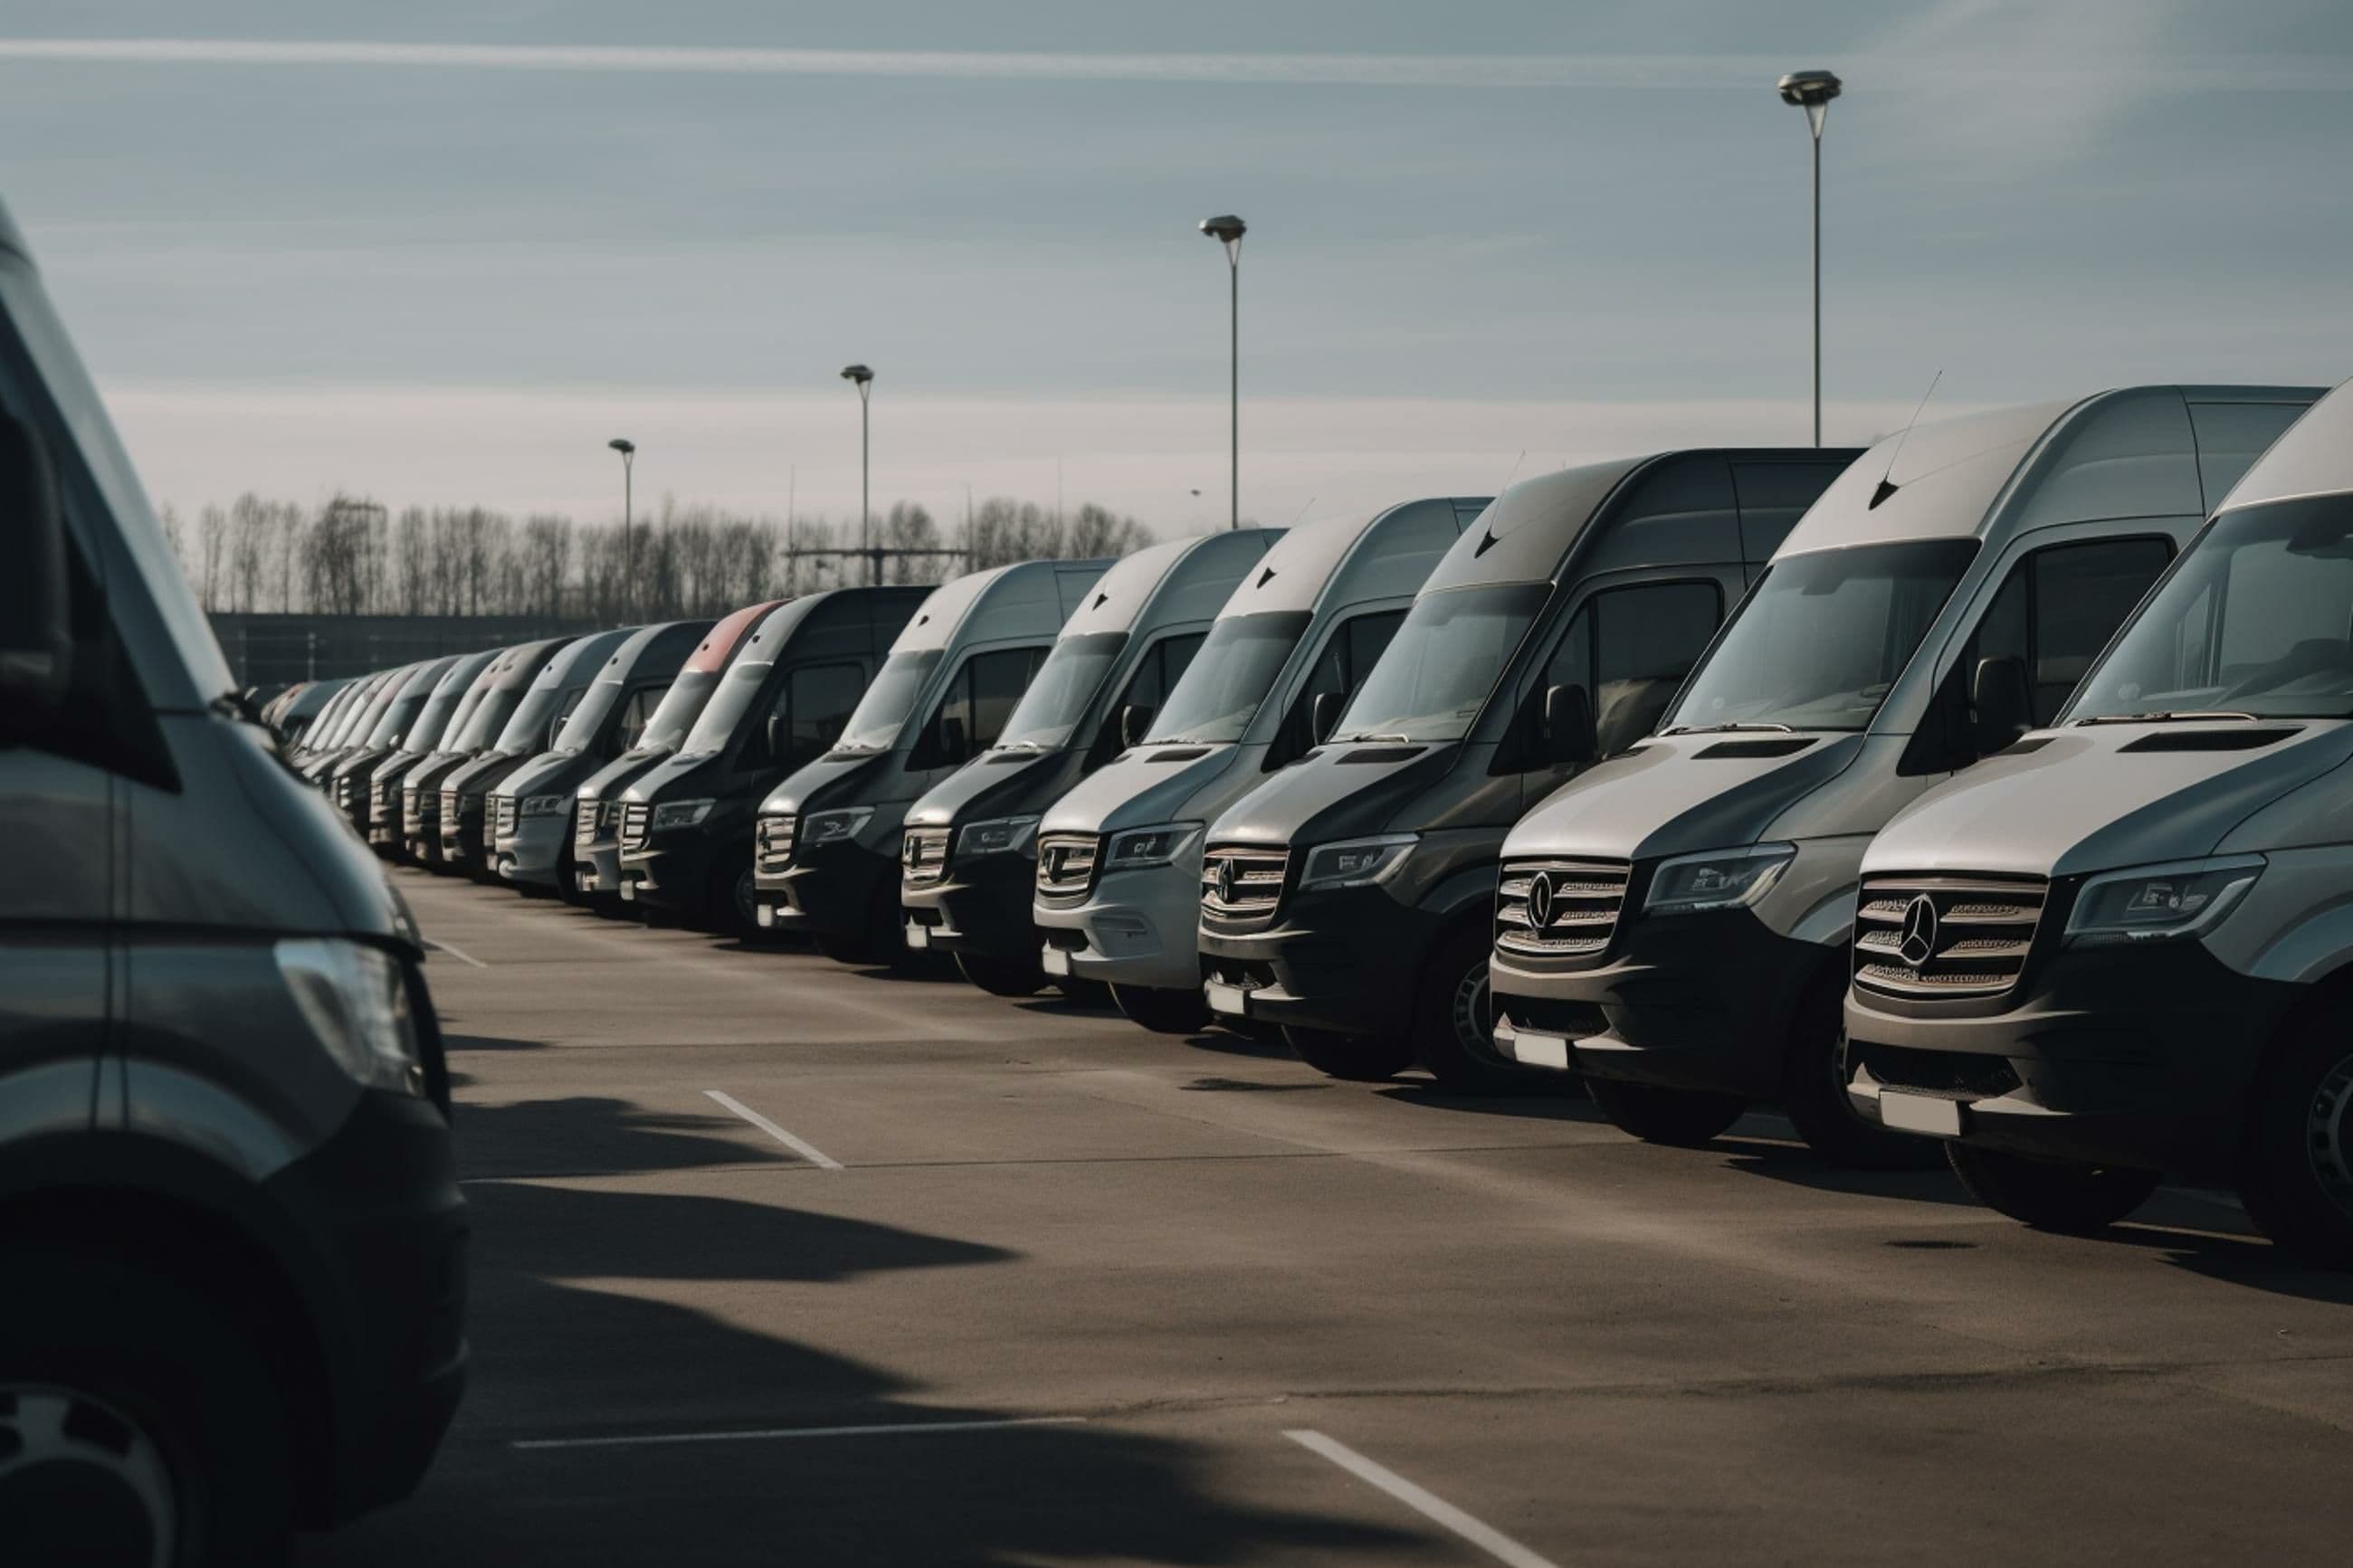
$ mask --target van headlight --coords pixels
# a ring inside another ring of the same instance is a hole
[[[960,831],[955,842],[955,852],[958,857],[1027,850],[1032,842],[1039,819],[1037,815],[977,821],[965,825]]]
[[[1798,852],[1794,843],[1770,843],[1677,857],[1662,861],[1654,872],[1644,904],[1645,915],[1670,915],[1750,907],[1759,900],[1779,878]]]
[[[2198,936],[2220,922],[2256,879],[2266,864],[2262,856],[2243,855],[2155,866],[2100,875],[2087,881],[2077,896],[2068,920],[2064,939],[2069,945],[2096,946]]]
[[[1408,858],[1419,837],[1414,834],[1395,834],[1365,838],[1331,842],[1310,848],[1303,862],[1298,885],[1301,890],[1364,887],[1386,881]]]
[[[521,803],[521,815],[525,817],[559,816],[568,812],[573,805],[572,797],[559,794],[525,796]]]
[[[399,961],[385,952],[361,942],[340,939],[289,939],[275,943],[274,955],[284,982],[320,1045],[358,1085],[418,1097],[425,1095],[425,1074],[405,976]]]
[[[795,834],[797,849],[814,848],[854,838],[875,815],[873,806],[820,811],[802,816]]]
[[[1171,864],[1201,830],[1202,823],[1174,823],[1124,830],[1111,835],[1101,869],[1107,871],[1141,868]]]
[[[650,820],[650,827],[656,831],[695,826],[701,824],[716,805],[712,798],[664,802],[656,806]]]

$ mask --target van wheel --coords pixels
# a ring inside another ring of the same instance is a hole
[[[1110,987],[1113,1003],[1128,1019],[1155,1033],[1191,1035],[1208,1026],[1210,1013],[1199,990],[1181,991],[1114,984]]]
[[[1288,1044],[1303,1061],[1325,1076],[1349,1081],[1374,1082],[1388,1080],[1415,1063],[1415,1052],[1409,1039],[1354,1035],[1288,1025],[1282,1031]]]
[[[102,1256],[37,1244],[0,1257],[0,1271],[26,1287],[0,1307],[0,1508],[14,1561],[195,1568],[201,1563],[282,1563],[290,1549],[293,1464],[282,1394],[262,1353],[230,1312],[167,1277]]]
[[[1076,1007],[1108,1010],[1113,1005],[1110,987],[1103,982],[1066,976],[1055,978],[1053,984],[1068,1004]]]
[[[991,994],[1018,998],[1034,994],[1045,985],[1045,975],[1033,957],[1005,958],[966,953],[955,954],[956,965],[967,981]]]
[[[748,938],[757,934],[757,893],[753,865],[748,855],[740,861],[726,857],[713,871],[697,921],[714,933]]]
[[[2086,1234],[2101,1230],[2132,1214],[2154,1193],[2162,1173],[2121,1167],[2037,1160],[1956,1142],[1944,1146],[1950,1166],[1971,1194],[1987,1206],[2034,1228],[2067,1234]]]
[[[2353,1268],[2353,1052],[2340,1016],[2306,1025],[2265,1070],[2256,1089],[2237,1186],[2251,1218],[2283,1251],[2302,1263],[2330,1268]]]
[[[1825,978],[1807,997],[1797,1015],[1786,1055],[1778,1103],[1806,1143],[1819,1155],[1837,1166],[1858,1171],[1929,1170],[1937,1163],[1937,1147],[1932,1140],[1887,1130],[1867,1121],[1855,1110],[1848,1093],[1847,1044],[1843,1021],[1844,976]]]
[[[1748,1102],[1737,1095],[1681,1089],[1588,1077],[1584,1080],[1592,1098],[1617,1128],[1646,1142],[1668,1146],[1695,1147],[1706,1144],[1729,1128],[1746,1111]]]
[[[1416,1007],[1412,1042],[1419,1060],[1446,1089],[1468,1093],[1546,1092],[1567,1087],[1547,1081],[1554,1076],[1503,1063],[1495,1055],[1489,980],[1490,937],[1483,927],[1461,931],[1442,941],[1425,968]]]

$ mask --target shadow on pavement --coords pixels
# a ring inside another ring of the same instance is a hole
[[[1815,1191],[1974,1207],[1977,1204],[1941,1160],[1927,1168],[1894,1172],[1869,1172],[1846,1169],[1829,1163],[1802,1144],[1728,1139],[1719,1140],[1718,1146],[1725,1152],[1725,1169]]]
[[[1394,1103],[1430,1109],[1515,1118],[1606,1124],[1607,1119],[1584,1093],[1581,1084],[1573,1080],[1555,1093],[1467,1094],[1445,1089],[1430,1079],[1407,1079],[1378,1086],[1373,1091]]]
[[[453,1120],[461,1179],[569,1175],[603,1176],[726,1164],[797,1164],[801,1162],[781,1147],[716,1135],[714,1130],[737,1127],[714,1106],[704,1111],[659,1112],[619,1099],[586,1096],[499,1104],[459,1103]]]
[[[1288,1044],[1279,1040],[1263,1040],[1219,1030],[1206,1030],[1185,1037],[1184,1043],[1192,1047],[1214,1053],[1297,1062],[1299,1058]]]

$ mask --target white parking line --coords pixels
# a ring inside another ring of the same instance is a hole
[[[428,947],[448,954],[471,966],[486,970],[490,965],[447,942],[428,937],[426,941]]]
[[[1431,1493],[1331,1438],[1314,1430],[1286,1430],[1284,1436],[1384,1491],[1502,1562],[1514,1568],[1556,1568],[1546,1559]]]
[[[706,1095],[721,1105],[769,1134],[820,1168],[839,1171],[844,1168],[840,1163],[723,1091],[717,1089],[706,1089]]]
[[[1084,1423],[1082,1416],[1036,1417],[818,1427],[514,1440],[511,1446],[517,1450],[550,1450],[747,1441],[955,1433]]]

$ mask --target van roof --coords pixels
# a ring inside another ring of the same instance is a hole
[[[1101,559],[1085,561],[1038,561],[1020,563],[965,574],[941,584],[927,596],[890,647],[891,654],[945,649],[970,623],[976,637],[1057,635],[1089,588],[1092,587],[1113,563]]]
[[[1921,425],[1879,441],[1823,493],[1776,552],[1784,556],[1861,544],[1936,538],[1990,538],[2064,521],[2139,517],[2202,516],[2230,481],[2316,391],[2294,386],[2219,386],[2161,384],[2113,389],[2079,399],[2010,406]]]
[[[765,601],[740,608],[719,620],[704,637],[681,672],[716,673],[724,668],[734,650],[752,624],[786,601]]]
[[[2353,492],[2353,381],[2325,395],[2259,456],[2221,502],[2218,511],[2295,498]]]
[[[1279,537],[1223,605],[1219,617],[1276,612],[1312,611],[1332,594],[1360,599],[1412,595],[1472,520],[1490,504],[1492,497],[1430,498],[1397,504],[1367,515],[1337,515],[1293,528]]]
[[[1227,530],[1148,546],[1120,560],[1099,578],[1060,632],[1062,637],[1134,631],[1145,626],[1213,619],[1231,592],[1234,582],[1282,535],[1279,529]]]

